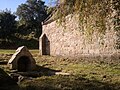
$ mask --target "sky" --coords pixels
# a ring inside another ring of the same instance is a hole
[[[0,0],[0,10],[5,10],[7,7],[7,9],[13,11],[11,12],[15,12],[18,6],[19,5],[26,2],[26,0]],[[45,4],[48,5],[48,3],[52,0],[42,0],[45,1]]]

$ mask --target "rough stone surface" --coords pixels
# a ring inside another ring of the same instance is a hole
[[[45,51],[42,52],[49,52],[50,55],[55,56],[60,56],[72,58],[87,57],[113,57],[119,59],[120,57],[120,49],[116,49],[115,47],[116,41],[116,32],[112,29],[111,25],[110,20],[106,23],[107,31],[106,29],[105,36],[104,34],[101,38],[99,35],[99,33],[95,32],[93,34],[90,38],[85,36],[81,30],[80,32],[79,26],[79,22],[77,18],[77,16],[72,17],[69,15],[66,20],[65,25],[65,27],[61,26],[60,26],[55,22],[57,21],[50,22],[52,23],[48,23],[45,25],[43,25],[43,34],[45,34],[49,42],[49,46],[46,47]],[[40,51],[42,50],[42,46],[40,42],[40,50]],[[48,46],[48,42],[47,41],[43,42]],[[41,40],[42,36],[39,41],[42,42]]]
[[[31,71],[35,69],[36,67],[36,63],[33,57],[27,48],[28,47],[22,46],[20,47],[19,47],[8,62],[8,64],[9,68],[14,70],[23,71],[23,72],[26,71]]]

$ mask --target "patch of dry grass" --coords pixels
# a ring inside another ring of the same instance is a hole
[[[90,60],[86,61],[88,60],[79,59],[77,60],[71,59],[73,60],[67,59],[61,58],[61,57],[43,56],[38,56],[38,51],[36,50],[32,50],[31,52],[35,59],[38,66],[40,66],[44,68],[48,68],[52,70],[61,70],[61,71],[66,73],[70,73],[71,74],[66,76],[62,75],[44,76],[38,77],[31,80],[26,80],[22,82],[21,82],[20,86],[21,90],[120,90],[120,63],[109,63],[97,60],[96,61]],[[6,60],[8,60],[10,56],[7,54],[6,53]],[[0,65],[3,69],[7,69],[4,65]],[[2,56],[0,58],[2,57],[4,59],[5,57]]]
[[[37,56],[36,59],[36,61],[38,65],[43,67],[52,69],[56,70],[60,70],[63,72],[70,73],[70,75],[66,76],[62,75],[46,76],[39,77],[34,79],[31,81],[26,81],[22,82],[21,87],[27,88],[31,90],[48,90],[46,89],[53,90],[119,90],[120,88],[120,64],[118,63],[114,63],[110,64],[106,63],[100,63],[90,62],[82,61],[82,63],[80,59],[80,61],[65,59],[57,57],[45,56]],[[30,89],[31,88],[33,89]]]

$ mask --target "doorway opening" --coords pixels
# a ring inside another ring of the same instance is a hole
[[[41,38],[41,54],[44,55],[50,55],[50,42],[45,33]]]

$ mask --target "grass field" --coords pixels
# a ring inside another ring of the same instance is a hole
[[[12,54],[16,51],[14,50],[8,50],[0,49],[0,54]]]
[[[15,53],[15,50],[12,50],[0,49],[0,54],[11,54]],[[35,50],[31,50],[29,51],[33,54],[38,54],[39,52],[39,50],[35,49],[37,50],[33,49]]]
[[[77,60],[64,59],[59,57],[45,56],[39,56],[38,54],[38,50],[30,50],[30,51],[33,55],[36,61],[37,65],[42,67],[43,69],[44,70],[40,70],[44,72],[40,77],[34,78],[31,80],[23,80],[19,85],[20,89],[18,90],[120,90],[120,63],[112,62],[113,63],[107,62],[109,63],[103,61],[93,62],[95,61],[90,62],[91,60],[88,61],[79,59]],[[7,60],[11,57],[9,55],[11,55],[13,54],[15,50],[0,50],[0,54],[3,54],[6,55],[6,57],[5,57],[2,55],[0,58],[4,58]],[[49,71],[52,70],[58,70],[64,73],[69,73],[69,75],[49,75]],[[4,65],[0,65],[0,67],[6,71],[6,67]],[[7,58],[7,55],[9,56]]]

